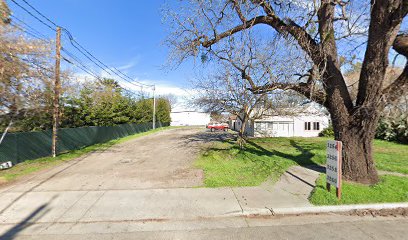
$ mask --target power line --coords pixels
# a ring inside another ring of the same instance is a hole
[[[62,56],[62,59],[68,63],[73,65],[79,68],[85,72],[99,80],[101,79],[95,74],[89,71],[85,68],[78,65],[73,61],[70,60],[64,56]]]
[[[36,39],[48,44],[51,42],[48,40],[46,40],[38,36],[38,35],[31,31],[26,29],[20,25],[19,25],[15,23],[11,22],[10,25],[15,27],[25,33]]]
[[[89,60],[104,71],[110,75],[112,73],[123,80],[137,87],[153,87],[154,90],[154,85],[145,84],[140,82],[136,81],[121,71],[114,67],[112,68],[108,66],[97,58],[89,51],[76,41],[70,32],[67,29],[63,28],[61,29],[66,33],[71,44],[74,48],[85,56]],[[21,0],[26,4],[38,14],[51,24],[46,23],[34,14],[29,10],[18,3],[14,0],[10,0],[15,4],[26,12],[44,25],[51,29],[51,30],[56,31],[50,24],[54,26],[54,27],[58,27],[58,25],[50,19],[43,14],[33,6],[25,0]],[[77,62],[81,65],[88,70],[88,68],[84,67],[84,64],[81,64],[77,57],[75,57]],[[115,71],[111,70],[114,69]],[[38,38],[38,36],[35,37]],[[34,34],[29,34],[32,35]]]
[[[71,58],[77,62],[78,63],[85,68],[86,68],[90,71],[93,71],[87,67],[85,63],[83,63],[80,59],[70,52],[64,48],[60,49]]]
[[[136,81],[125,74],[119,70],[117,68],[113,67],[117,72],[116,74],[112,69],[97,58],[81,45],[74,39],[72,35],[68,30],[63,28],[63,31],[67,34],[70,41],[72,45],[76,45],[75,44],[84,51],[91,57],[98,62],[104,66],[105,67],[104,71],[106,68],[108,69],[113,73],[118,76],[122,78],[124,77],[119,76],[118,73],[122,75],[126,78],[132,81],[134,81],[141,85],[148,87],[152,87],[154,85],[150,85],[146,84]],[[78,48],[75,46],[74,46],[74,47]]]
[[[37,35],[41,36],[41,37],[46,39],[49,38],[37,30],[30,26],[22,20],[18,18],[14,15],[12,15],[10,16],[14,19],[12,20],[17,20],[20,24],[24,25],[27,30],[27,28],[31,31]]]
[[[33,33],[25,29],[21,26],[12,22],[11,21],[10,25],[15,27],[19,29],[25,33],[39,40],[43,40],[44,42],[44,40]]]
[[[21,0],[25,3],[36,12],[50,23],[56,28],[59,26],[51,20],[39,11],[25,0]]]
[[[56,29],[55,29],[48,24],[43,21],[32,13],[32,12],[28,10],[24,7],[18,3],[14,0],[11,0],[13,3],[22,9],[30,15],[46,26],[52,30],[52,31],[56,31]]]
[[[91,70],[77,57],[73,54],[67,50],[63,48],[62,47],[62,51],[69,56],[70,56],[71,60],[69,60],[65,58],[64,60],[69,63],[78,67],[84,71],[90,74],[99,80],[101,80],[98,76],[97,78],[97,74]],[[75,64],[72,60],[72,59],[78,63],[80,65]],[[134,83],[130,82],[128,82],[132,84]],[[135,85],[135,86],[140,87],[140,86]]]
[[[108,66],[101,61],[92,54],[75,40],[72,35],[67,29],[63,28],[63,30],[67,35],[70,42],[73,47],[75,48],[91,61],[100,68],[104,71],[111,75],[106,69],[109,69],[113,74],[126,81],[134,85],[137,85],[138,87],[142,86],[149,87],[153,87],[153,85],[149,85],[136,81],[125,74],[119,70],[117,68],[113,67],[117,72],[113,71],[111,67]],[[95,59],[98,63],[94,62]],[[120,74],[124,75],[122,76],[118,75]],[[93,58],[94,60],[90,59]],[[101,64],[102,66],[99,65]]]
[[[14,19],[23,24],[27,27],[27,28],[22,27],[22,26],[15,23],[9,23],[13,26],[19,29],[29,35],[39,40],[49,43],[49,41],[45,40],[38,36],[39,35],[46,37],[34,28],[28,25],[28,24],[14,16],[12,16]],[[75,60],[79,65],[75,64],[74,62],[69,60],[66,57],[64,60],[69,63],[79,68],[85,72],[86,72],[96,78],[99,79],[99,77],[91,70],[82,63],[79,59],[75,57],[75,55],[64,49],[62,49],[65,53]],[[44,70],[50,71],[47,69],[26,59],[23,59],[23,61],[30,63]],[[26,29],[30,28],[30,30]]]
[[[91,75],[97,79],[99,79],[99,77],[91,70],[87,67],[77,58],[72,54],[63,48],[62,51],[63,51],[77,62],[79,63],[79,65],[74,63],[74,62],[66,58],[64,58],[65,61],[79,68],[85,72]],[[41,38],[34,33],[32,32],[36,31],[37,32],[38,31],[31,27],[30,26],[31,32],[30,31],[15,23],[9,23],[13,26],[19,29],[29,35],[39,40],[49,43],[49,41],[47,41]],[[21,59],[26,62],[34,65],[44,70],[54,72],[40,65],[36,64],[31,61],[27,59]],[[24,24],[28,27],[29,27],[28,24]],[[20,20],[21,23],[25,23],[24,22]]]

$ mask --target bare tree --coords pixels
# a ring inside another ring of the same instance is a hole
[[[194,89],[198,92],[192,102],[198,107],[202,108],[207,112],[216,112],[218,113],[227,112],[236,116],[242,123],[238,133],[238,144],[242,149],[246,141],[246,135],[245,133],[248,121],[260,118],[264,112],[270,109],[271,104],[266,93],[262,94],[254,94],[249,89],[249,84],[241,80],[241,76],[232,71],[227,64],[224,64],[222,70],[216,74],[208,76],[203,79],[197,80],[194,84]]]
[[[5,1],[6,0],[0,0],[0,27],[2,24],[6,24],[10,23],[10,10],[8,6]]]
[[[18,28],[12,25],[7,24],[0,27],[0,112],[2,125],[7,125],[7,121],[16,117],[21,117],[30,110],[35,114],[36,110],[42,110],[49,105],[52,98],[52,81],[53,73],[50,55],[51,49],[50,44],[43,41],[30,39],[26,38]]]
[[[207,1],[198,0],[189,0],[187,7],[178,6],[178,12],[167,11],[175,26],[168,42],[174,46],[174,53],[183,58],[213,49],[222,44],[233,36],[252,29],[261,29],[260,38],[276,34],[284,37],[287,42],[304,54],[311,69],[300,76],[308,76],[306,83],[301,77],[298,82],[276,80],[260,85],[252,84],[247,77],[251,73],[245,72],[242,78],[250,83],[252,92],[261,94],[278,89],[293,90],[326,107],[331,115],[336,140],[344,141],[342,173],[345,179],[370,184],[379,181],[372,155],[372,143],[379,118],[386,105],[396,101],[408,91],[408,65],[406,64],[401,74],[388,86],[383,85],[389,61],[391,45],[401,55],[408,57],[408,36],[403,34],[398,35],[402,22],[408,11],[408,2],[404,0],[374,0],[370,1],[336,0],[304,1],[292,0],[285,1],[253,0],[242,1],[234,0]],[[348,90],[340,64],[350,62],[359,58],[362,62],[361,73],[359,77],[357,98],[353,101]]]
[[[169,102],[169,103],[172,109],[176,107],[176,106],[179,102],[179,97],[177,95],[170,93],[166,94],[164,94],[159,97],[165,99]]]

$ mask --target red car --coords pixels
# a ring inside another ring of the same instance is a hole
[[[227,131],[229,127],[228,126],[227,124],[215,123],[211,123],[207,125],[207,128],[211,130],[210,131],[220,130]]]

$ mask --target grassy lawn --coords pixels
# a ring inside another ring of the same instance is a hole
[[[289,154],[293,157],[298,156],[296,157],[301,158],[296,161],[303,163],[324,165],[326,156],[326,142],[330,138],[260,138],[253,141],[268,150],[276,151],[280,151],[284,153]],[[374,140],[374,158],[378,170],[382,170],[401,173],[408,174],[408,145],[406,145],[390,142],[379,140]]]
[[[408,174],[408,145],[404,145],[385,141],[379,140],[374,141],[374,158],[376,163],[377,169],[382,170],[401,173]]]
[[[290,161],[288,161],[285,157],[273,156],[263,150],[249,144],[246,151],[240,151],[238,147],[231,142],[225,143],[213,143],[211,147],[205,150],[201,157],[196,161],[195,166],[204,170],[205,174],[204,184],[208,187],[239,186],[255,186],[260,184],[269,178],[275,180],[290,166],[294,164]]]
[[[203,169],[205,173],[205,186],[210,187],[235,186],[256,186],[268,179],[277,180],[283,172],[293,165],[324,165],[326,153],[326,142],[329,138],[259,138],[250,140],[245,151],[241,151],[231,142],[220,142],[214,143],[208,148],[203,151],[203,153],[196,162],[196,167]],[[374,157],[376,161],[378,169],[403,173],[408,173],[408,146],[384,141],[375,140],[374,147]]]
[[[112,140],[108,142],[99,144],[92,145],[81,149],[58,155],[56,158],[51,157],[47,157],[31,160],[26,161],[22,163],[16,165],[9,169],[4,170],[0,171],[0,184],[3,183],[13,181],[25,175],[47,168],[60,164],[63,162],[69,161],[85,155],[85,154],[93,152],[99,150],[103,150],[108,148],[114,145],[143,136],[167,129],[174,128],[172,127],[162,127],[164,128],[159,128],[145,132],[139,133],[122,138]]]
[[[375,203],[394,202],[408,202],[408,177],[401,177],[386,175],[380,177],[380,181],[377,185],[369,186],[362,185],[355,183],[351,183],[343,182],[342,193],[342,199],[339,201],[336,196],[335,192],[335,188],[331,188],[331,194],[326,189],[326,182],[325,176],[323,173],[317,181],[317,185],[310,197],[310,203],[317,205],[327,205],[350,204]]]

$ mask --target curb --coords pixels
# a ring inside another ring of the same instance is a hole
[[[264,209],[260,208],[260,209],[245,210],[239,215],[244,216],[265,216],[288,215],[310,214],[333,213],[341,213],[353,211],[370,210],[392,210],[404,208],[402,209],[408,209],[408,203],[384,203],[382,204],[368,204],[346,205],[323,206],[301,207],[277,208],[270,209],[266,208]]]

